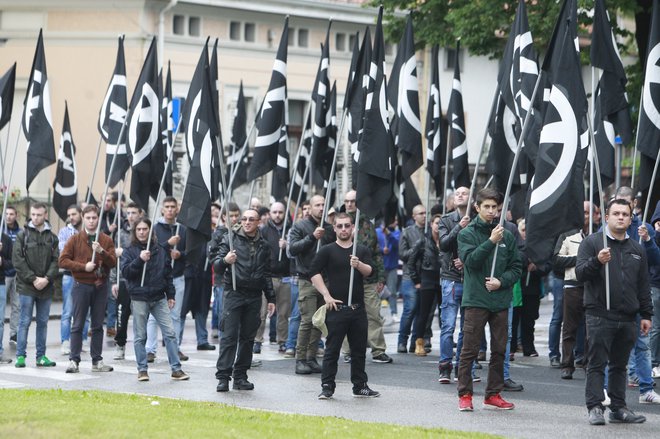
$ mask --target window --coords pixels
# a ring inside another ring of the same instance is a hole
[[[256,38],[255,39],[256,31],[256,25],[253,23],[245,23],[244,32],[244,41],[249,42],[254,42]]]
[[[301,47],[305,47],[305,48],[309,46],[309,30],[307,29],[298,29],[298,46]]]
[[[355,34],[351,34],[349,37],[349,41],[348,48],[349,51],[352,51],[354,46],[355,46],[356,35]]]
[[[234,21],[230,22],[230,40],[235,41],[240,41],[241,39],[241,24],[242,23]]]
[[[237,21],[231,21],[229,31],[229,37],[231,41],[235,41],[256,42],[256,24],[251,22],[247,22],[245,23]]]
[[[462,64],[462,55],[463,51],[462,49],[457,52],[455,48],[446,48],[445,51],[446,54],[445,59],[446,63],[444,68],[448,71],[453,71],[456,63],[456,59],[458,56],[459,66]]]
[[[201,34],[201,21],[200,17],[191,16],[188,21],[189,25],[188,24],[189,35],[199,37]]]
[[[337,51],[346,51],[346,34],[341,33],[337,33],[335,39],[335,46]]]
[[[173,18],[173,34],[176,35],[185,35],[185,17],[182,15],[174,15]]]

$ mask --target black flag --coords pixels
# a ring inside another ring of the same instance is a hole
[[[434,185],[437,194],[442,194],[442,167],[444,163],[446,152],[446,139],[443,138],[442,121],[442,115],[439,80],[439,71],[438,56],[439,48],[437,45],[432,47],[432,55],[431,78],[429,90],[426,124],[427,152],[427,170]]]
[[[227,178],[232,190],[247,182],[247,172],[249,164],[248,154],[249,152],[249,146],[246,141],[247,139],[247,120],[246,105],[243,88],[243,83],[241,80],[236,107],[236,113],[233,121],[231,142],[232,144],[232,149],[227,160],[227,169],[231,172]],[[229,180],[233,174],[233,180]]]
[[[10,68],[0,79],[0,130],[2,130],[6,124],[10,121],[12,112],[15,86],[15,82],[16,62]]]
[[[623,144],[629,143],[632,139],[632,123],[625,88],[627,80],[622,62],[620,58],[605,6],[604,0],[596,0],[595,7],[590,57],[593,66],[603,70],[596,91],[594,122],[594,136],[603,185],[606,186],[615,181],[615,136],[619,135]]]
[[[311,116],[308,115],[307,121],[305,125],[307,127],[302,134],[303,137],[297,165],[291,184],[293,185],[292,196],[292,201],[305,200],[309,192],[308,184],[309,178],[305,176],[305,171],[310,163],[311,150],[312,146],[312,135]],[[311,172],[309,169],[307,172]]]
[[[127,129],[125,129],[121,140],[119,137],[126,118],[128,105],[127,100],[127,86],[125,62],[123,42],[124,36],[118,38],[118,48],[115,66],[99,115],[98,129],[106,144],[106,153],[105,176],[106,181],[110,187],[116,186],[119,181],[124,178],[127,171],[130,167],[130,161],[126,146],[126,135]],[[117,154],[112,175],[109,175],[111,163],[116,150]]]
[[[312,149],[314,165],[310,172],[313,170],[318,175],[319,185],[328,180],[334,154],[334,149],[330,147],[328,133],[330,98],[329,61],[329,38],[332,21],[329,21],[325,41],[321,48],[321,57],[319,64],[312,94],[313,112],[313,145]]]
[[[252,161],[248,173],[248,179],[253,180],[271,171],[276,166],[281,141],[286,140],[287,132],[286,128],[287,106],[287,68],[288,30],[288,16],[285,23],[274,65],[268,90],[261,107],[259,118],[256,124],[257,133]]]
[[[273,169],[271,191],[271,202],[280,201],[284,200],[288,194],[289,174],[289,160],[288,143],[286,137],[285,130],[283,136],[278,145],[278,154],[275,168]]]
[[[148,209],[149,199],[153,182],[160,182],[163,170],[163,161],[159,146],[160,142],[160,105],[157,54],[156,53],[156,38],[154,37],[150,46],[129,106],[128,135],[128,145],[130,150],[132,171],[130,196],[132,200],[146,210]]]
[[[164,163],[166,166],[168,158],[173,147],[174,135],[176,129],[173,114],[172,89],[171,78],[171,68],[169,60],[168,63],[168,69],[162,95],[160,115],[160,129],[161,147]],[[174,160],[171,160],[169,166],[165,169],[166,175],[163,188],[164,193],[169,196],[172,196],[173,184]]]
[[[550,87],[541,135],[535,174],[531,183],[531,192],[527,217],[527,255],[537,265],[543,264],[551,258],[556,238],[561,234],[572,229],[581,229],[584,221],[582,205],[584,199],[583,176],[589,143],[586,96],[582,79],[577,40],[577,7],[574,0],[565,0],[552,41],[551,48],[543,64],[543,70],[547,73]]]
[[[27,148],[27,165],[26,186],[28,190],[32,182],[41,170],[56,162],[49,87],[43,42],[42,30],[40,30],[24,103],[24,108],[22,124],[22,129],[28,143]]]
[[[392,196],[394,145],[390,130],[387,103],[387,85],[385,75],[385,50],[382,23],[383,8],[380,7],[375,36],[374,47],[369,72],[369,81],[365,103],[364,117],[358,147],[357,206],[367,218],[375,218]]]
[[[459,55],[460,43],[457,43],[454,71],[453,83],[447,113],[449,124],[449,146],[451,153],[453,172],[453,187],[470,187],[471,180],[468,163],[467,149],[462,94],[462,89],[460,76]],[[447,167],[446,172],[450,172]]]
[[[401,155],[402,177],[407,180],[423,163],[423,156],[421,138],[421,127],[419,101],[419,88],[417,75],[412,18],[411,12],[407,20],[406,28],[398,46],[398,50],[388,84],[388,95],[391,105],[394,110],[394,117],[391,124],[392,131],[397,149]]]
[[[218,197],[218,186],[219,182],[214,167],[220,165],[218,156],[217,139],[220,134],[220,127],[217,123],[216,111],[214,107],[213,90],[209,65],[207,44],[205,44],[191,83],[186,101],[186,110],[183,115],[186,128],[186,140],[188,153],[191,160],[184,193],[178,218],[179,222],[187,227],[186,254],[194,254],[196,249],[203,245],[211,238],[211,202]]]
[[[367,86],[370,82],[369,75],[369,71],[371,64],[372,53],[371,36],[369,27],[367,27],[364,35],[362,45],[357,53],[357,38],[355,43],[345,98],[344,108],[348,108],[348,113],[347,120],[348,126],[347,135],[348,139],[351,144],[352,169],[351,178],[351,188],[357,189],[358,163],[358,145],[361,131],[363,124]]]
[[[640,180],[639,187],[643,190],[650,186],[651,175],[660,147],[660,70],[658,66],[660,62],[660,0],[654,0],[648,49],[646,56],[646,67],[642,101],[639,116],[639,129],[637,137],[637,149],[641,153]]]
[[[70,205],[77,203],[77,173],[75,161],[75,147],[72,136],[69,119],[68,110],[68,106],[65,102],[65,110],[62,134],[61,137],[54,183],[53,207],[60,218],[65,222],[67,218],[67,210]]]
[[[337,145],[337,133],[338,129],[337,125],[336,102],[337,98],[336,89],[336,81],[335,81],[330,92],[328,111],[326,117],[326,129],[328,140],[328,150],[332,153],[329,158],[330,162],[327,176],[323,182],[323,190],[324,194],[327,193],[328,184],[331,181],[332,186],[328,203],[329,206],[335,205],[337,188],[336,168],[336,164],[334,176],[329,173],[331,167]]]

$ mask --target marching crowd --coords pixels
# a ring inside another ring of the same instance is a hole
[[[281,356],[295,359],[295,374],[321,374],[321,399],[333,398],[338,361],[350,362],[352,391],[355,397],[378,397],[380,393],[369,388],[365,365],[369,348],[372,363],[391,364],[384,336],[381,301],[389,300],[389,310],[399,326],[397,353],[427,356],[431,350],[432,324],[437,311],[439,319],[439,383],[457,383],[459,411],[473,411],[473,383],[481,381],[479,372],[490,351],[483,407],[510,410],[515,405],[501,397],[504,391],[522,391],[524,386],[512,379],[509,366],[518,351],[525,356],[538,356],[534,335],[541,297],[552,291],[553,313],[549,329],[549,364],[561,379],[572,379],[576,367],[586,368],[586,404],[591,425],[605,425],[604,408],[610,406],[609,422],[638,423],[646,419],[626,408],[625,387],[639,388],[639,403],[660,404],[660,396],[654,390],[654,378],[660,378],[660,218],[660,205],[649,223],[642,223],[632,188],[620,187],[609,201],[602,219],[599,207],[584,202],[584,227],[559,236],[552,259],[540,267],[527,258],[525,221],[501,221],[502,194],[490,188],[481,189],[470,207],[470,189],[460,186],[447,201],[448,213],[442,214],[442,206],[414,206],[410,223],[400,229],[396,218],[379,224],[358,216],[355,191],[346,192],[341,208],[326,210],[323,196],[316,195],[296,209],[295,221],[288,221],[286,205],[278,201],[265,208],[254,198],[246,210],[233,203],[211,205],[213,235],[207,245],[186,245],[186,228],[177,223],[178,201],[170,196],[161,201],[161,216],[153,225],[136,203],[122,204],[115,193],[107,196],[101,209],[94,205],[69,206],[67,224],[56,234],[48,221],[46,204],[32,203],[25,226],[20,227],[16,208],[7,206],[0,250],[0,364],[13,362],[3,351],[5,305],[10,306],[9,342],[16,345],[15,368],[26,368],[28,332],[36,309],[35,359],[37,368],[56,366],[46,355],[47,324],[55,291],[62,291],[61,351],[70,358],[65,373],[79,373],[83,343],[88,338],[93,372],[113,372],[113,367],[103,362],[103,334],[115,340],[114,360],[125,360],[129,317],[133,316],[133,345],[139,381],[149,381],[148,366],[155,361],[160,327],[173,381],[190,379],[181,366],[188,358],[180,349],[187,314],[193,317],[198,350],[215,350],[218,338],[217,391],[242,390],[255,389],[248,379],[248,370],[262,364],[252,356],[259,353],[266,338],[277,344]],[[206,326],[211,313],[211,334]]]

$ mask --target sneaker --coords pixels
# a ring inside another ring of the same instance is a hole
[[[138,381],[143,382],[149,381],[149,376],[147,371],[139,371],[138,374]]]
[[[1,356],[0,357],[0,364],[10,364],[13,360],[9,358]]]
[[[38,358],[36,363],[37,367],[52,367],[56,366],[56,362],[52,361],[47,357],[44,355]]]
[[[472,373],[472,379],[473,383],[478,383],[482,381],[481,378],[474,373]]]
[[[173,371],[171,374],[171,379],[176,381],[180,381],[189,380],[190,377],[186,373],[179,369],[180,370]]]
[[[312,359],[306,361],[306,362],[313,374],[314,373],[322,373],[322,369],[321,365],[319,365],[315,357]]]
[[[635,387],[639,387],[639,377],[635,375],[633,376],[628,378],[628,387],[635,388]]]
[[[357,398],[372,398],[379,397],[380,393],[371,389],[365,384],[363,387],[355,389],[354,387],[353,392],[353,396]]]
[[[286,347],[284,343],[281,343],[278,348],[278,353],[282,353],[282,354],[286,352],[287,351]]]
[[[561,376],[560,374],[561,379],[567,380],[571,380],[573,377],[573,370],[567,368],[561,370]]]
[[[553,368],[559,368],[561,367],[561,363],[558,357],[553,357],[551,358],[550,359],[550,366]]]
[[[466,394],[459,396],[459,411],[473,411],[472,395],[470,394]]]
[[[611,403],[611,399],[610,399],[606,389],[603,390],[604,394],[604,400],[600,403],[605,407],[609,407]]]
[[[325,400],[330,399],[333,397],[334,391],[329,387],[323,387],[321,392],[318,396],[319,401],[320,400]]]
[[[251,362],[251,368],[255,368],[260,367],[262,366],[262,362],[261,360],[253,359]]]
[[[652,369],[652,378],[656,379],[660,378],[660,366],[657,366]]]
[[[639,403],[644,404],[660,404],[660,395],[658,395],[655,391],[651,390],[649,391],[644,393],[639,396]]]
[[[109,328],[108,328],[106,332],[106,336],[110,338],[114,338],[115,337],[117,333],[115,328],[111,327]]]
[[[496,394],[489,396],[485,397],[484,402],[484,408],[487,409],[510,410],[514,409],[514,404],[508,402],[502,398],[500,394]]]
[[[70,354],[70,341],[68,340],[66,340],[62,342],[61,347],[61,354],[67,356]]]
[[[284,358],[295,358],[295,349],[291,348],[287,348],[284,353]]]
[[[155,353],[150,353],[152,352],[148,353],[147,354],[147,362],[150,363],[154,363],[156,357]]]
[[[351,363],[351,356],[348,354],[347,354],[343,356],[343,362],[346,363]]]
[[[474,364],[474,369],[481,370],[483,369],[483,366],[477,361],[475,361]]]
[[[588,420],[590,425],[604,425],[606,424],[603,412],[603,410],[600,406],[596,406],[589,410],[588,415]]]
[[[316,355],[316,357],[323,358],[325,353],[325,352],[324,348],[320,348],[320,346],[317,350]]]
[[[178,354],[180,361],[188,361],[189,357],[181,352],[182,351],[178,351]]]
[[[17,368],[25,368],[26,366],[25,360],[25,356],[17,356],[15,366]]]
[[[77,373],[79,372],[79,368],[78,363],[73,360],[71,360],[70,359],[69,364],[65,372],[68,373]]]
[[[301,360],[297,360],[296,363],[295,370],[295,374],[306,375],[312,374],[312,371],[310,367],[307,362],[308,361]]]
[[[197,350],[200,351],[212,351],[216,350],[216,346],[212,345],[208,343],[202,343],[204,344],[197,345]]]
[[[397,347],[397,353],[407,353],[408,351],[405,344],[401,344],[400,342]]]
[[[646,421],[646,417],[642,415],[638,415],[636,414],[626,407],[624,407],[617,410],[610,412],[609,417],[610,423],[642,423]]]
[[[382,353],[380,354],[372,357],[372,362],[377,363],[392,363],[393,361],[391,357],[389,357],[386,353]]]
[[[101,360],[96,363],[92,365],[92,372],[111,372],[115,369],[111,366],[107,365],[104,364],[102,360]]]
[[[125,346],[117,346],[115,352],[115,354],[113,358],[115,360],[124,360],[125,358]]]
[[[11,335],[9,340],[9,344],[13,346],[16,346],[17,342],[17,335],[15,334],[13,335]]]
[[[401,320],[399,316],[397,315],[399,314],[392,314],[392,321],[395,323],[400,323],[400,319]]]
[[[440,372],[440,376],[438,380],[440,384],[450,384],[451,382],[451,372],[448,370],[441,370]]]
[[[518,383],[517,383],[511,379],[506,379],[504,382],[504,386],[503,390],[506,391],[523,391],[524,389],[523,385]]]
[[[260,342],[254,342],[253,349],[253,354],[259,354],[261,353],[262,343]]]
[[[477,361],[486,361],[486,352],[484,351],[479,351],[477,358]]]
[[[215,339],[219,339],[219,332],[217,328],[213,328],[211,332],[212,332],[212,338]]]

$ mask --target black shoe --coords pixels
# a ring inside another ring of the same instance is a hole
[[[524,388],[522,384],[517,383],[511,379],[506,379],[504,382],[504,386],[503,390],[506,391],[523,391]]]
[[[229,379],[219,379],[219,381],[216,390],[218,392],[228,392],[229,390]]]
[[[474,366],[475,369],[479,370],[483,369],[483,366],[477,361],[475,361]]]
[[[353,391],[353,395],[354,397],[363,398],[372,398],[379,397],[380,393],[371,389],[365,384],[364,385],[364,386],[360,388],[354,388]]]
[[[295,372],[297,374],[312,374],[312,370],[305,360],[298,360],[296,361]]]
[[[603,412],[603,410],[600,406],[596,406],[589,410],[588,415],[588,420],[590,425],[604,425],[606,424]]]
[[[260,354],[261,352],[262,343],[258,342],[255,342],[253,346],[253,353],[256,354]]]
[[[555,357],[551,357],[553,358],[550,358],[550,366],[553,368],[557,368],[561,367],[561,363],[559,358]]]
[[[439,380],[438,380],[440,384],[450,384],[451,382],[451,371],[446,369],[441,369],[440,372]]]
[[[215,346],[208,343],[203,343],[205,344],[197,345],[197,350],[200,351],[212,351],[216,350],[216,348]]]
[[[15,346],[17,343],[17,335],[15,334],[13,335],[11,335],[9,340],[11,345]]]
[[[567,380],[571,380],[573,377],[573,371],[570,369],[562,369],[561,372],[561,379]]]
[[[254,384],[248,381],[247,378],[240,378],[234,380],[233,387],[234,390],[254,390]]]
[[[581,368],[586,368],[586,359],[583,357],[579,358],[576,358],[575,361],[575,366]]]
[[[415,351],[415,346],[414,341],[410,346],[408,352],[410,353],[414,353]]]
[[[149,363],[153,363],[155,361],[156,355],[153,353],[147,353],[147,362]]]
[[[408,351],[405,345],[406,344],[398,344],[397,349],[397,353],[408,353]]]
[[[477,361],[486,361],[486,352],[484,351],[479,351],[477,358]]]
[[[315,359],[307,360],[306,363],[309,368],[310,368],[312,374],[313,373],[320,373],[322,372],[322,368],[318,363],[316,359],[314,358]]]
[[[330,399],[333,397],[334,391],[333,389],[326,385],[327,386],[323,386],[321,393],[318,395],[318,399],[321,400],[325,400]]]
[[[387,354],[383,352],[383,353],[380,354],[372,357],[372,362],[377,363],[391,363],[393,362],[392,358],[387,355]]]
[[[424,348],[424,349],[427,354],[431,352],[432,350],[432,345],[429,339],[425,339]]]
[[[646,421],[646,417],[642,415],[638,415],[636,414],[626,407],[624,407],[617,410],[610,412],[609,417],[610,423],[642,423]]]

